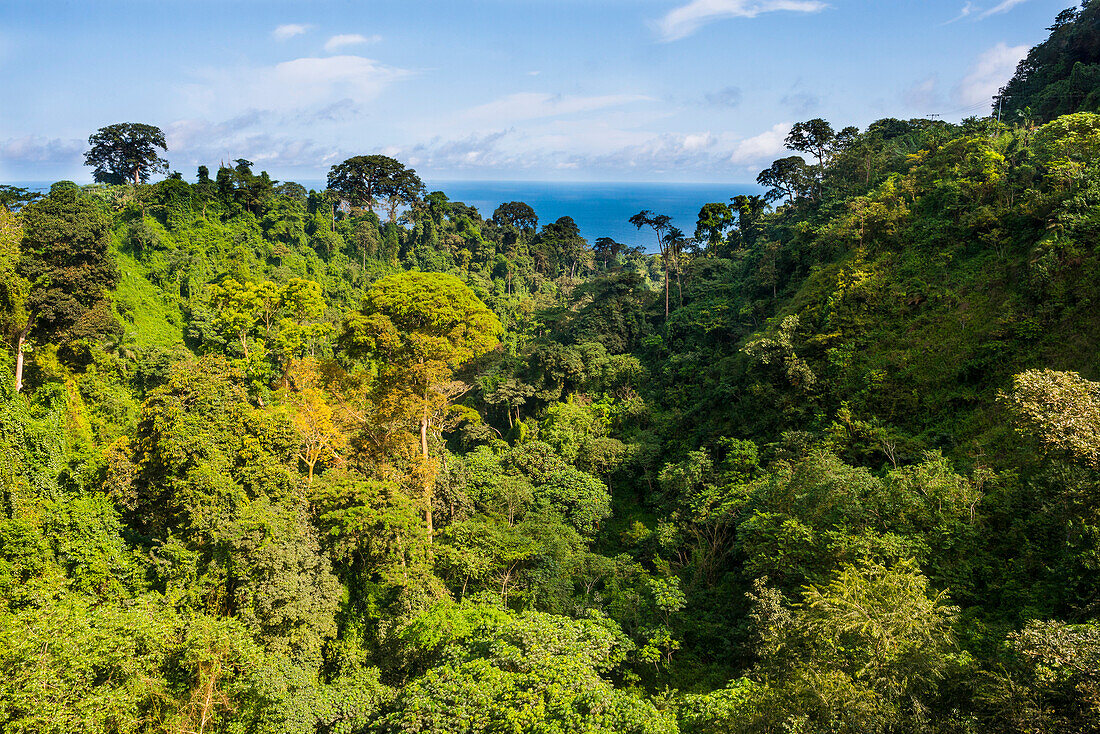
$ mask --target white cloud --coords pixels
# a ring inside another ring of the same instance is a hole
[[[655,24],[661,40],[666,42],[678,40],[689,36],[705,24],[718,20],[737,17],[752,18],[764,13],[779,11],[801,12],[806,13],[819,12],[828,7],[826,3],[819,0],[694,0],[671,11]]]
[[[1018,64],[1028,53],[1029,47],[1025,45],[1010,47],[1002,41],[981,55],[972,67],[967,75],[954,90],[955,103],[965,106],[972,106],[985,101],[990,103],[999,90],[1012,76]]]
[[[984,19],[997,14],[1005,13],[1028,0],[1004,0],[994,7],[982,13],[979,17],[979,19]]]
[[[312,27],[307,24],[285,24],[276,27],[272,33],[273,38],[280,41],[283,41],[305,33]]]
[[[729,162],[738,165],[767,165],[786,152],[785,140],[792,128],[792,123],[784,122],[775,125],[770,129],[760,134],[740,141],[729,156]]]
[[[301,110],[327,106],[344,99],[359,103],[373,99],[393,83],[412,75],[409,71],[385,65],[370,59],[351,54],[320,58],[308,57],[284,62],[268,67],[206,70],[199,73],[201,81],[185,86],[182,91],[189,109],[204,115],[221,115],[238,113],[248,109],[282,111]]]
[[[327,52],[333,52],[346,46],[376,43],[381,41],[381,36],[377,35],[368,36],[364,36],[360,34],[341,34],[330,37],[323,47]]]
[[[516,93],[467,110],[460,114],[461,118],[469,122],[489,123],[498,126],[509,122],[556,117],[585,113],[645,101],[651,101],[650,97],[634,94],[623,94],[592,96],[567,96],[544,93]]]
[[[27,135],[22,137],[0,141],[0,161],[15,164],[48,164],[53,165],[67,163],[79,159],[87,146],[84,141],[76,139],[66,140],[56,138],[50,139],[38,136]]]
[[[341,157],[340,151],[330,143],[323,144],[297,134],[274,134],[266,130],[277,126],[278,122],[272,114],[253,110],[232,119],[217,123],[199,119],[178,120],[166,126],[165,130],[172,167],[187,174],[198,165],[216,166],[219,162],[227,164],[238,157],[254,161],[256,171],[268,168],[274,170],[291,168],[315,169],[330,165]]]
[[[948,25],[959,21],[970,16],[977,9],[972,2],[966,2],[958,15],[950,20],[945,22],[943,25]]]
[[[631,177],[706,175],[725,177],[755,174],[783,154],[785,138],[790,129],[790,123],[778,125],[762,134],[746,139],[706,131],[691,133],[657,133],[640,130],[626,130],[601,120],[554,121],[535,128],[509,127],[492,132],[447,138],[437,136],[420,144],[384,148],[382,152],[404,161],[418,170],[483,175],[490,172],[529,175],[554,171],[569,171],[597,178],[620,175]]]

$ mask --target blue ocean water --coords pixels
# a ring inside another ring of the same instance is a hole
[[[628,218],[644,209],[670,216],[674,223],[689,236],[693,235],[699,210],[706,203],[727,201],[739,194],[758,194],[764,191],[759,185],[747,183],[712,184],[665,183],[498,181],[473,181],[440,180],[426,182],[428,191],[441,190],[452,200],[476,207],[487,220],[502,202],[523,201],[536,211],[541,224],[547,224],[563,216],[570,216],[577,222],[583,236],[591,242],[605,236],[630,245],[641,245],[648,251],[654,250],[653,233],[647,228],[640,232],[628,222]],[[43,182],[11,182],[38,190],[48,190],[50,184]],[[320,180],[298,180],[305,188],[320,189],[326,184]]]
[[[731,198],[740,194],[760,194],[765,190],[757,184],[580,182],[427,180],[425,184],[428,191],[442,190],[450,199],[474,206],[487,220],[501,203],[519,201],[526,203],[536,211],[541,227],[563,216],[572,217],[589,243],[604,235],[627,245],[640,245],[648,251],[655,250],[654,233],[648,229],[640,231],[628,222],[629,218],[643,209],[670,216],[675,224],[689,237],[694,233],[698,212],[704,204],[712,202],[728,203]],[[325,187],[323,181],[300,180],[301,185],[316,189]]]
[[[476,207],[488,219],[496,207],[505,202],[522,201],[531,206],[539,216],[540,224],[547,224],[563,216],[570,216],[576,221],[584,237],[590,241],[606,236],[626,244],[643,246],[648,250],[654,249],[653,232],[645,228],[640,232],[628,222],[628,218],[644,209],[670,216],[674,224],[690,236],[694,233],[698,212],[704,204],[712,202],[728,203],[732,196],[763,193],[761,187],[755,184],[734,183],[726,184],[628,183],[498,181],[431,181],[428,189],[444,191],[450,198]]]

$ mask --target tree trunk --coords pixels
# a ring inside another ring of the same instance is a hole
[[[683,306],[682,290],[681,279],[681,275],[680,258],[681,257],[677,256],[676,261],[676,270],[677,276],[678,294],[679,304],[682,309]]]
[[[16,393],[20,393],[22,386],[22,380],[24,365],[24,348],[25,342],[31,328],[32,320],[28,320],[27,325],[18,333],[16,345],[15,380],[14,389]]]
[[[424,483],[425,517],[428,533],[429,545],[433,540],[433,518],[432,514],[433,496],[432,486],[433,478],[428,471],[428,462],[429,458],[427,437],[428,427],[428,413],[427,396],[425,395],[423,412],[420,424],[420,437],[425,476]]]
[[[663,256],[664,266],[665,303],[665,316],[667,321],[669,314],[669,268],[667,256]]]
[[[15,380],[14,389],[16,393],[20,393],[22,386],[22,378],[24,363],[24,355],[23,350],[24,338],[21,333],[17,341],[15,370]]]

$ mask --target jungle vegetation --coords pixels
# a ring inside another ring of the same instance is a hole
[[[1100,727],[1100,125],[1088,93],[1035,104],[1038,85],[1060,84],[1074,39],[1094,38],[1097,1],[1063,14],[999,101],[1011,113],[961,122],[883,119],[861,130],[809,119],[791,130],[790,152],[759,175],[769,193],[704,203],[694,224],[644,210],[630,220],[654,239],[651,253],[604,238],[588,243],[570,217],[543,223],[525,202],[504,203],[489,216],[424,186],[414,170],[382,155],[359,155],[333,167],[323,192],[273,180],[249,161],[145,183],[162,164],[154,127],[119,124],[92,136],[97,185],[55,184],[46,195],[0,187],[0,333],[8,350],[0,365],[0,731],[48,733],[673,732],[1096,732]],[[128,158],[110,147],[127,130],[154,143]]]

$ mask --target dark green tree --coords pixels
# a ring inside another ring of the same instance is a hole
[[[24,188],[7,185],[0,185],[0,205],[5,211],[12,212],[17,211],[27,204],[41,198],[41,194]]]
[[[374,209],[380,198],[385,199],[390,207],[391,221],[396,218],[396,209],[403,203],[409,203],[422,195],[423,185],[414,170],[406,168],[402,163],[390,157],[378,154],[354,156],[331,168],[327,178],[328,188],[336,192],[354,207]]]
[[[492,221],[499,226],[504,225],[509,225],[523,231],[533,232],[538,227],[538,217],[534,209],[524,202],[506,202],[497,207],[492,216]]]
[[[168,150],[164,134],[158,127],[139,123],[118,123],[101,128],[89,138],[90,150],[85,153],[85,164],[94,168],[94,180],[99,183],[120,184],[128,182],[135,184],[146,182],[152,174],[168,172],[168,162],[158,156],[157,150]]]
[[[25,207],[22,213],[24,233],[20,257],[15,271],[30,285],[25,306],[27,321],[16,337],[16,391],[22,386],[23,348],[27,337],[35,332],[54,337],[75,324],[80,317],[105,296],[105,291],[116,286],[120,273],[108,252],[110,220],[106,212],[71,182],[63,182],[53,185],[50,195]]]
[[[666,215],[655,215],[648,210],[643,210],[637,214],[630,217],[628,221],[638,229],[647,226],[653,229],[656,235],[664,269],[665,315],[667,320],[669,313],[669,259],[670,255],[665,236],[671,226],[671,218]]]

